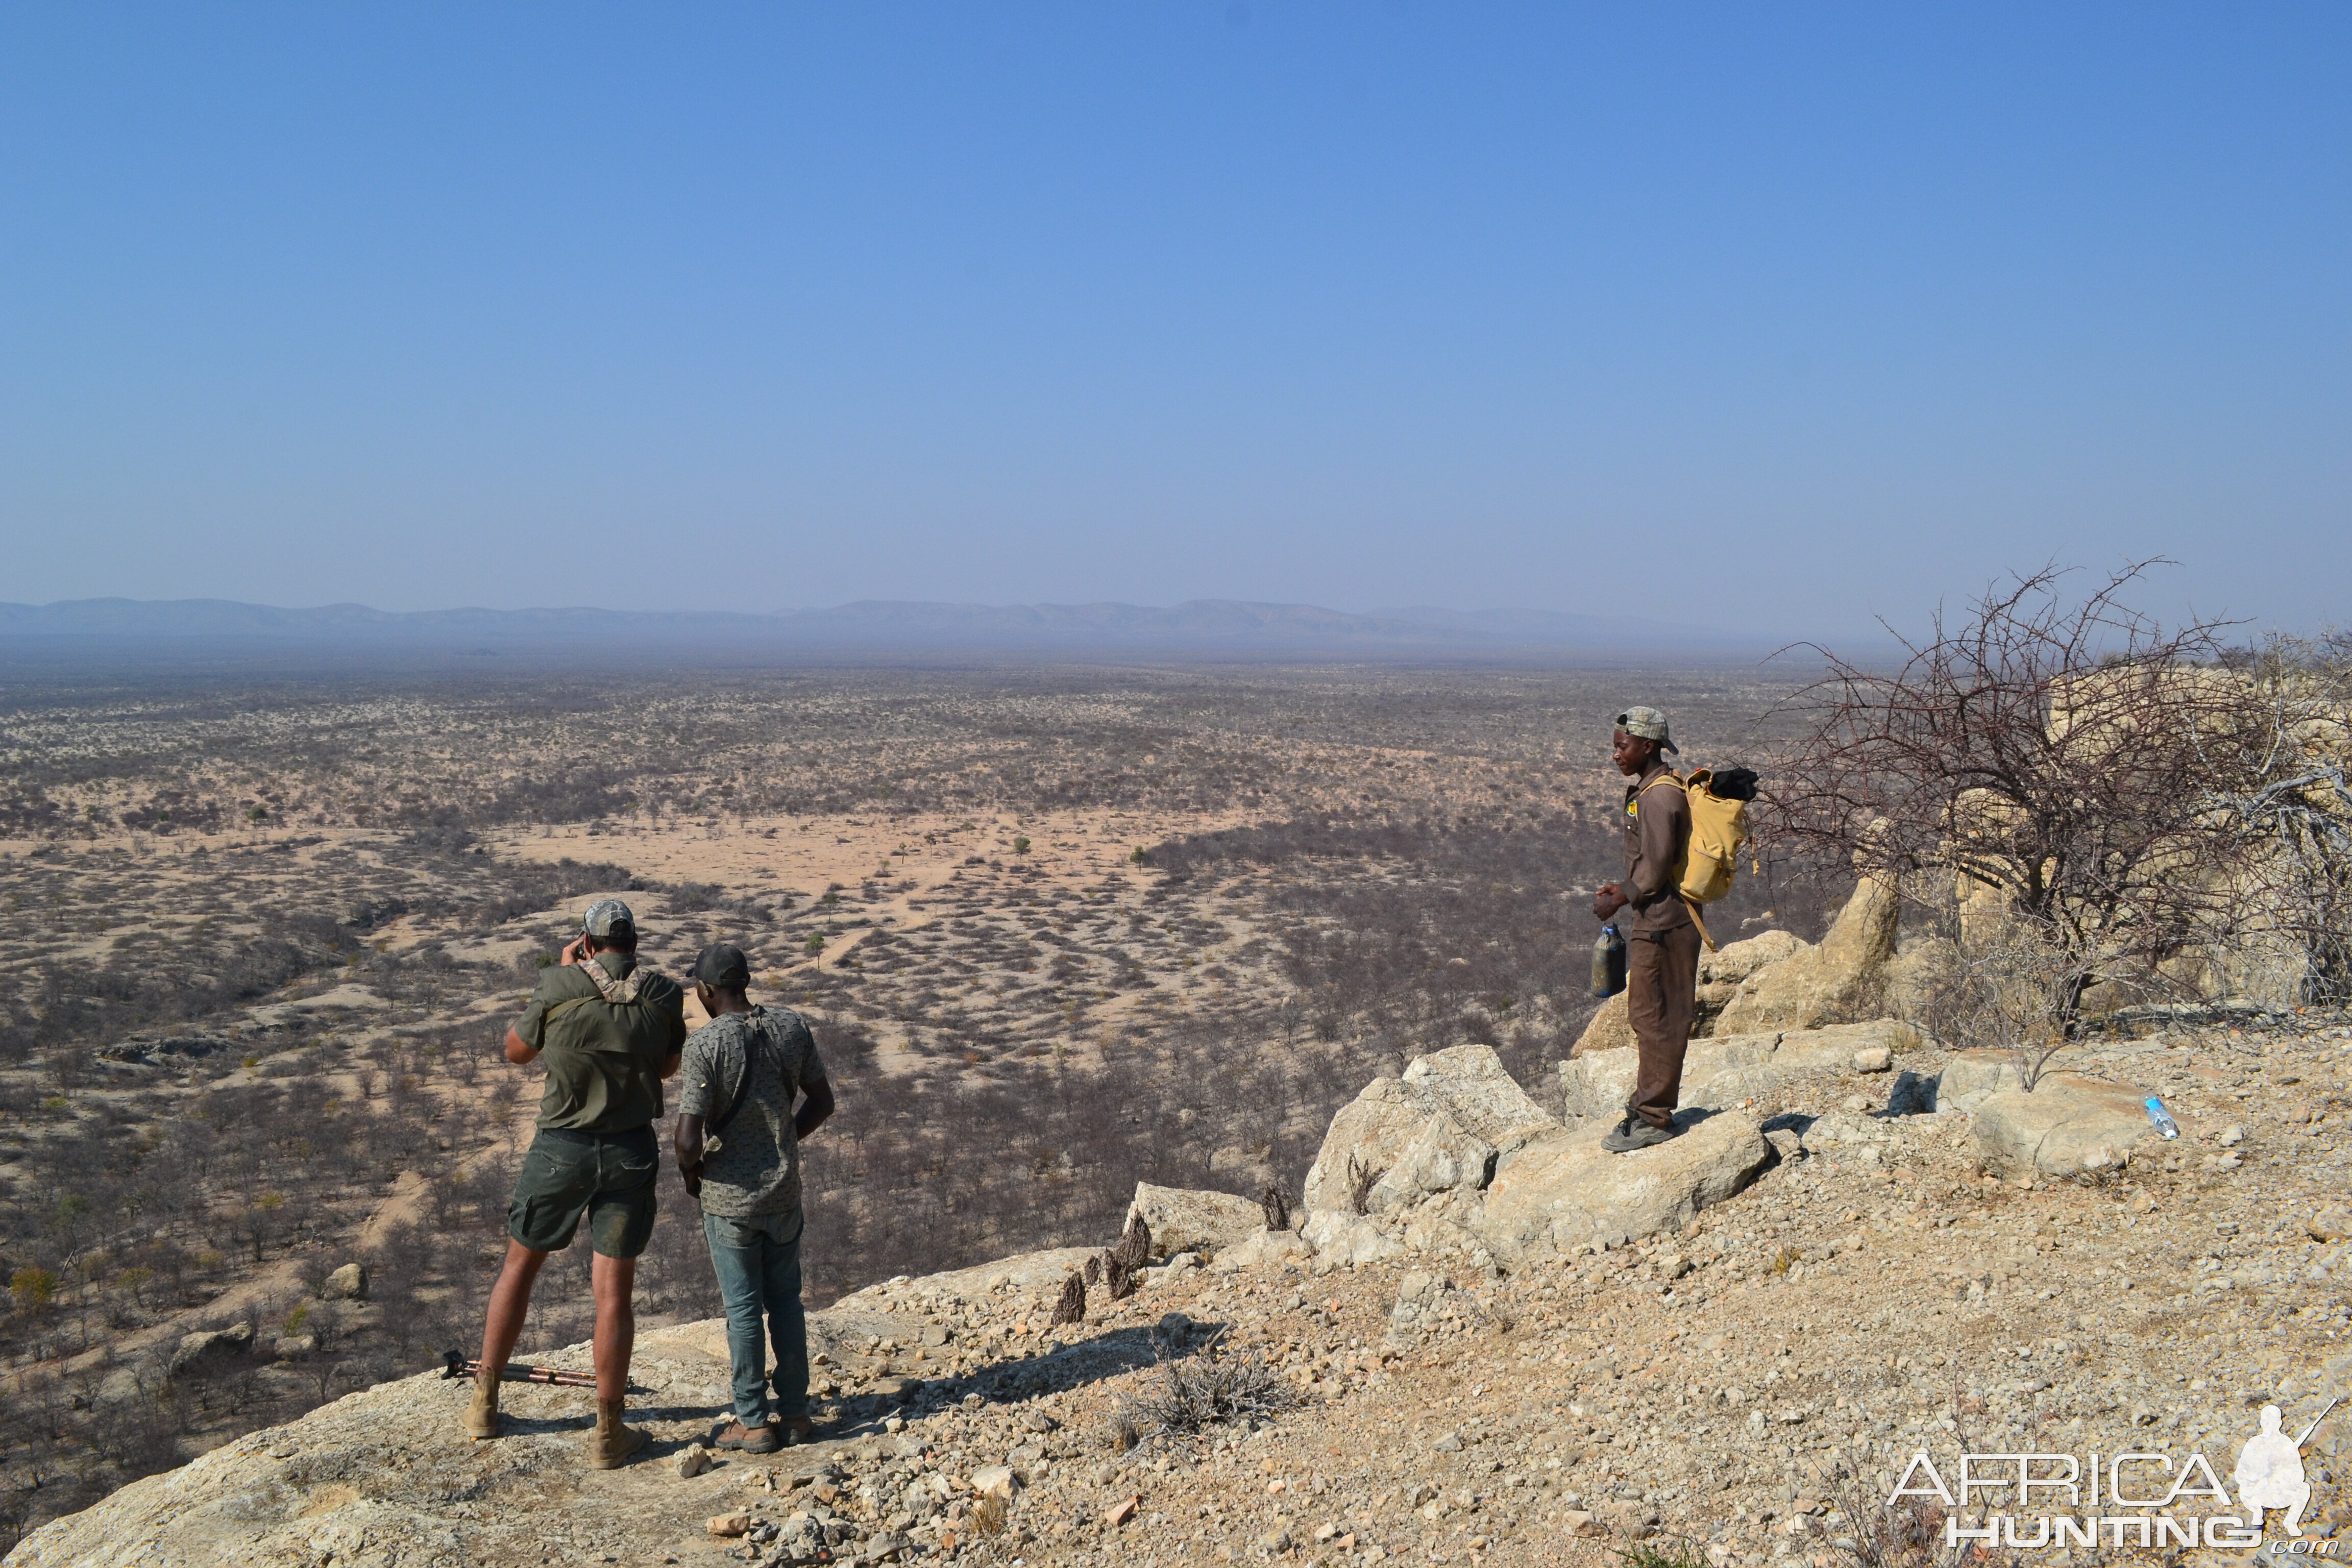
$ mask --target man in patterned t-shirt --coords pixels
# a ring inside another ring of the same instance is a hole
[[[732,1376],[733,1422],[715,1438],[719,1447],[764,1454],[808,1434],[806,1342],[798,1253],[802,1225],[799,1143],[835,1110],[834,1095],[806,1023],[793,1011],[755,1006],[748,1001],[749,964],[740,949],[721,943],[704,949],[692,971],[698,1001],[712,1021],[688,1037],[684,1048],[675,1150],[687,1191],[697,1199],[726,1313]],[[774,1343],[776,1411],[768,1409],[762,1326]]]

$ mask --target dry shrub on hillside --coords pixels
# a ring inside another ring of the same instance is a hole
[[[2065,591],[2064,573],[2050,567],[1989,590],[1955,620],[1938,616],[1892,670],[1823,654],[1830,672],[1793,700],[1806,731],[1765,790],[1767,841],[1850,862],[1933,899],[1956,884],[1973,890],[1968,902],[2044,942],[2067,988],[2055,1008],[2062,1026],[2072,1024],[2092,985],[2229,989],[2242,982],[2226,972],[2276,923],[2250,896],[2274,879],[2305,894],[2305,992],[2339,984],[2350,884],[2335,852],[2343,836],[2342,691],[2295,716],[2284,694],[2315,695],[2308,679],[2288,679],[2284,658],[2267,682],[2247,673],[2222,640],[2230,623],[2206,618],[2170,627],[2126,602],[2152,563],[2125,566],[2078,597]],[[2334,771],[2309,768],[2303,743],[2334,747]],[[2340,726],[2334,738],[2312,737],[2311,724],[2332,712]],[[1972,921],[1964,912],[1960,945],[1970,948]]]
[[[1298,1390],[1268,1366],[1258,1351],[1228,1352],[1222,1346],[1222,1330],[1194,1354],[1172,1357],[1162,1352],[1151,1375],[1133,1393],[1121,1397],[1114,1420],[1141,1438],[1162,1433],[1191,1436],[1212,1426],[1237,1420],[1268,1418],[1297,1407],[1303,1401]]]

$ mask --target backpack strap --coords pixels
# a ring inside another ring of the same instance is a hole
[[[1640,787],[1633,799],[1633,805],[1637,808],[1640,801],[1649,791],[1662,784],[1670,783],[1687,795],[1688,791],[1685,781],[1670,770],[1666,770],[1648,784]]]
[[[1719,951],[1704,921],[1700,906],[1686,896],[1683,896],[1683,900],[1700,933],[1706,951],[1711,952]]]

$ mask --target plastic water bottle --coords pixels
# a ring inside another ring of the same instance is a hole
[[[2174,1140],[2179,1135],[2179,1127],[2157,1096],[2149,1096],[2145,1101],[2147,1116],[2152,1124],[2165,1140]]]
[[[1612,923],[1604,926],[1594,945],[1591,963],[1591,992],[1597,997],[1612,997],[1625,989],[1627,964],[1626,942],[1615,925]]]

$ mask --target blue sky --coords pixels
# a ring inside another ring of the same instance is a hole
[[[2352,558],[2352,6],[1210,5],[161,6],[15,4],[0,22],[0,600],[216,595],[278,603],[766,608],[865,598],[1506,604],[1832,633],[1965,595],[2004,568],[2171,554],[2164,603],[2314,626],[2336,616]]]

